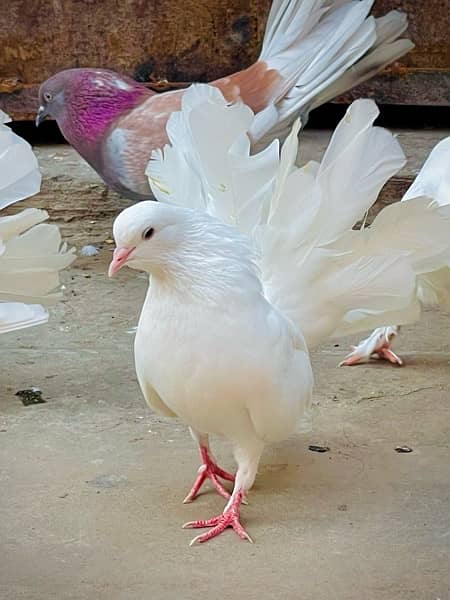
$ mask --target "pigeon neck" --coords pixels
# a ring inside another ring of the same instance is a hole
[[[255,296],[263,293],[256,266],[247,247],[238,247],[228,240],[214,240],[213,244],[204,239],[199,239],[197,244],[190,241],[184,246],[179,247],[177,252],[166,256],[161,256],[159,260],[153,257],[152,264],[141,264],[141,268],[145,268],[151,275],[151,288],[161,294],[177,295],[182,301],[187,300],[218,304],[232,304],[236,301],[242,303],[249,301],[254,302]]]
[[[146,99],[154,94],[141,85],[129,90],[114,90],[115,94],[103,95],[100,99],[94,95],[84,94],[81,100],[76,104],[67,103],[64,112],[57,121],[62,132],[71,145],[78,149],[85,149],[89,155],[89,150],[96,150],[103,141],[105,135],[118,119],[139,105]]]
[[[261,295],[262,291],[260,282],[253,269],[248,268],[231,262],[219,261],[215,262],[211,260],[199,264],[192,261],[172,261],[159,268],[152,268],[151,281],[152,290],[159,295],[177,296],[182,301],[189,301],[220,305],[225,303],[229,306],[235,304],[235,302],[244,303],[251,298],[253,303],[255,294]]]

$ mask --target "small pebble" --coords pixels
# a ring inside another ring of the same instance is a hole
[[[399,446],[395,447],[395,451],[398,453],[409,453],[413,452],[413,449],[405,445],[406,446]]]
[[[92,245],[86,245],[81,248],[80,253],[83,256],[95,256],[99,254],[99,250],[96,246]]]
[[[125,486],[128,482],[127,477],[123,475],[107,474],[98,476],[91,480],[85,482],[95,487],[102,488],[111,488]]]
[[[326,446],[313,445],[309,445],[308,447],[310,451],[322,453],[329,452],[330,450],[330,448]]]
[[[32,388],[22,390],[18,390],[15,395],[21,399],[23,405],[26,406],[38,404],[47,402],[42,398],[42,392],[39,388],[35,387],[30,387]]]

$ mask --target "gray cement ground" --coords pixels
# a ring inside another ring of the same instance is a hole
[[[447,314],[427,311],[419,324],[404,329],[396,347],[407,363],[403,369],[376,363],[350,369],[336,368],[351,340],[342,339],[321,348],[312,355],[316,381],[313,431],[266,449],[257,480],[241,516],[256,544],[242,543],[231,531],[203,546],[188,547],[193,532],[180,529],[184,521],[212,516],[220,511],[224,502],[209,489],[191,505],[181,504],[199,466],[196,448],[182,423],[157,417],[146,407],[135,380],[132,355],[133,333],[147,284],[143,275],[127,269],[110,281],[105,274],[112,250],[109,243],[111,220],[95,212],[65,221],[64,233],[77,246],[93,241],[103,246],[98,257],[79,259],[65,275],[65,300],[53,310],[50,325],[1,336],[0,408],[1,480],[0,507],[0,599],[5,600],[114,600],[234,598],[282,598],[308,600],[446,600],[450,598],[450,374],[450,341]],[[14,392],[32,386],[41,387],[46,403],[25,407]],[[220,439],[212,442],[223,467],[234,468],[229,446]],[[44,184],[48,199],[52,199],[51,178],[56,176],[50,162]],[[322,455],[308,450],[308,444],[327,444],[331,451]],[[414,452],[399,455],[394,448],[407,443]],[[82,182],[76,163],[69,171]],[[65,202],[76,203],[76,196],[68,194]]]

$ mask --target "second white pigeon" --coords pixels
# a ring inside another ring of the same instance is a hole
[[[415,180],[403,197],[402,201],[410,200],[419,196],[424,196],[430,198],[440,206],[450,205],[450,136],[438,143],[430,154]],[[371,358],[384,359],[394,364],[402,365],[404,360],[392,351],[392,342],[399,332],[399,327],[390,325],[376,328],[371,335],[352,348],[352,352],[342,361],[341,365],[348,366],[369,362]],[[450,264],[437,263],[435,270],[426,272],[421,264],[418,277],[417,288],[417,298],[422,306],[431,307],[440,307],[450,311]],[[448,230],[450,237],[450,226]]]

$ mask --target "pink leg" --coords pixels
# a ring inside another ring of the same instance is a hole
[[[199,520],[186,523],[182,528],[205,528],[210,527],[210,530],[197,536],[191,541],[190,545],[197,543],[203,543],[221,534],[226,528],[231,527],[241,539],[254,543],[240,522],[240,507],[244,498],[244,493],[241,488],[235,495],[229,503],[222,514],[207,520]]]
[[[369,362],[369,358],[366,357],[354,352],[353,352],[347,356],[344,360],[339,363],[339,366],[351,366],[364,363]]]
[[[399,330],[399,327],[387,326],[388,327],[377,328],[367,339],[363,340],[356,346],[352,346],[352,351],[340,364],[340,366],[350,366],[369,362],[371,358],[375,358],[387,360],[393,364],[397,364],[401,366],[403,363],[402,359],[392,351],[392,343]]]
[[[377,353],[380,359],[385,359],[393,364],[397,364],[401,366],[403,365],[402,359],[392,351],[390,343],[384,345],[381,349],[377,351]]]
[[[352,366],[369,362],[371,358],[386,360],[393,364],[403,365],[402,359],[394,353],[391,347],[391,343],[386,343],[368,356],[365,354],[360,354],[354,351],[343,360],[338,366]]]
[[[186,497],[183,502],[186,503],[192,502],[197,496],[202,486],[206,479],[210,479],[219,494],[226,499],[230,499],[230,493],[226,490],[218,479],[218,477],[228,481],[234,482],[235,476],[222,469],[214,462],[210,455],[208,447],[200,444],[200,452],[202,460],[202,464],[198,471],[198,475],[189,493]]]

